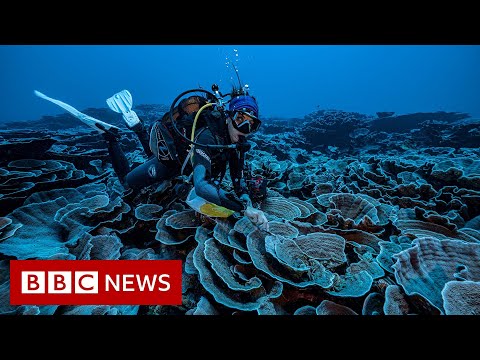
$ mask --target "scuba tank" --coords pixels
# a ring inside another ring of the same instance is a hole
[[[172,117],[169,112],[165,113],[160,120],[157,120],[152,126],[150,134],[150,148],[160,161],[168,161],[172,160],[176,161],[181,165],[188,152],[189,144],[182,136],[179,136],[175,130],[176,127],[183,136],[188,135],[193,131],[193,119],[192,115],[197,113],[207,102],[206,98],[196,95],[183,99],[174,109]],[[203,126],[207,124],[202,123],[199,125]]]

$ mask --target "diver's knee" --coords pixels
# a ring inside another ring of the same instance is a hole
[[[125,185],[132,189],[137,190],[147,186],[155,182],[156,182],[157,178],[158,172],[154,164],[143,164],[133,169],[124,177],[124,181]]]

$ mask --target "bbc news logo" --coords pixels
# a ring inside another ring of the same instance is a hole
[[[68,271],[22,271],[21,274],[22,279],[21,284],[21,290],[22,294],[43,294],[47,293],[52,294],[72,294],[72,272]],[[74,292],[79,294],[82,293],[98,293],[98,272],[77,271],[73,273],[74,281]],[[48,282],[48,290],[46,285]]]
[[[10,260],[10,304],[15,305],[182,305],[182,268],[180,260]]]

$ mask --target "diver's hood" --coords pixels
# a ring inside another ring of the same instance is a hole
[[[246,95],[240,95],[235,97],[230,100],[229,109],[229,111],[245,111],[243,112],[251,113],[253,116],[258,118],[258,114],[259,110],[258,105],[256,101],[252,96]]]

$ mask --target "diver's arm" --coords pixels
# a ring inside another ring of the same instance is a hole
[[[211,163],[210,156],[205,148],[199,149],[201,148],[196,147],[193,154],[193,181],[196,194],[209,202],[213,203],[231,210],[238,212],[245,210],[245,207],[235,194],[228,193],[221,189],[211,181]]]

